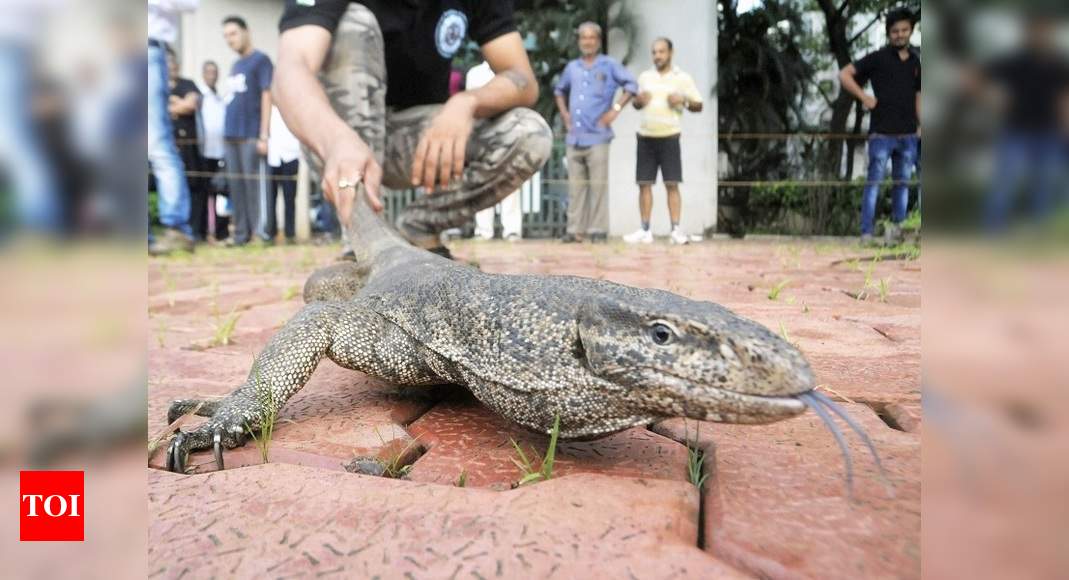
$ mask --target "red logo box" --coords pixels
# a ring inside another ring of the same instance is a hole
[[[84,471],[20,471],[20,541],[84,541]]]

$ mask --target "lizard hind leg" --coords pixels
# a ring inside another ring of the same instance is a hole
[[[315,271],[306,282],[303,295],[306,303],[326,301],[349,301],[359,292],[366,282],[370,270],[368,265],[354,262],[339,262]]]

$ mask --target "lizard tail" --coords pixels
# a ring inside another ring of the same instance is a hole
[[[391,225],[386,222],[381,213],[374,211],[369,202],[363,183],[357,185],[355,199],[350,215],[349,226],[343,226],[343,232],[354,254],[354,263],[359,268],[370,268],[381,262],[383,257],[392,249],[399,248],[410,250],[414,249]]]

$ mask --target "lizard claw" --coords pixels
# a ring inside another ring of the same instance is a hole
[[[218,470],[222,471],[224,468],[222,440],[222,427],[217,427],[213,432],[213,447],[214,455]]]
[[[186,438],[184,433],[179,431],[173,440],[167,451],[167,461],[166,466],[167,470],[176,473],[185,473],[185,458],[187,452],[184,448]]]

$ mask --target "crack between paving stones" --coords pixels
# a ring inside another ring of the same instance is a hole
[[[875,414],[890,428],[902,432],[907,432],[889,412],[888,408],[892,403],[869,401],[857,401],[872,409]]]
[[[715,462],[715,449],[697,446],[702,458],[702,470],[701,475],[707,478],[703,486],[698,488],[698,506],[697,523],[696,546],[704,552],[706,545],[705,530],[704,526],[706,507],[706,499],[705,488],[709,485],[709,481],[714,475],[710,465]],[[684,446],[688,451],[688,458],[690,446],[685,442],[669,436],[658,433],[653,429],[654,425],[646,425],[647,431],[668,439]],[[688,480],[687,483],[694,484]]]

